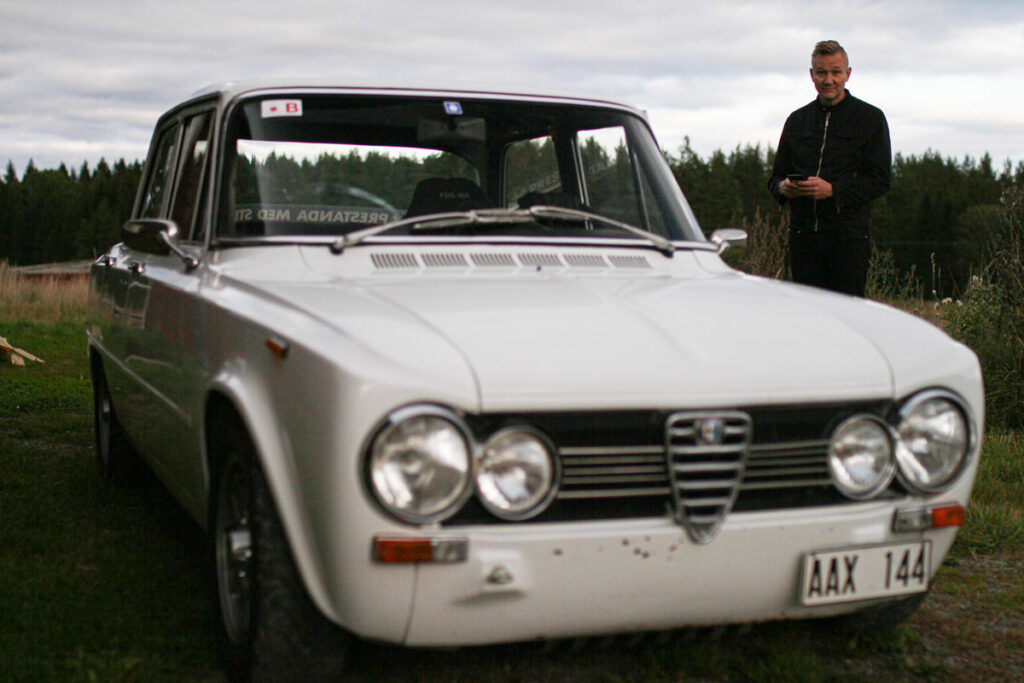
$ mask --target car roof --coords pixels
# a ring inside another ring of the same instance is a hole
[[[528,101],[561,102],[568,104],[612,107],[627,110],[647,120],[646,112],[629,103],[612,99],[576,94],[515,87],[502,87],[461,84],[450,84],[442,87],[419,84],[383,84],[379,82],[329,82],[312,79],[296,80],[274,80],[228,81],[209,85],[195,92],[185,101],[175,106],[173,110],[197,100],[216,98],[225,103],[241,96],[250,96],[264,93],[271,94],[275,91],[293,93],[313,93],[362,94],[459,97],[480,97],[488,99],[510,99]]]

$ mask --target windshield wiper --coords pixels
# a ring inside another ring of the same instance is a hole
[[[526,210],[532,217],[577,222],[598,222],[608,226],[628,232],[646,240],[667,257],[671,258],[675,252],[675,246],[667,239],[658,235],[626,223],[587,211],[556,206],[546,205],[535,205]]]
[[[406,227],[414,231],[440,229],[472,224],[503,224],[536,222],[543,219],[576,222],[596,222],[631,233],[646,240],[667,257],[671,258],[675,251],[674,245],[667,239],[634,226],[590,212],[549,205],[537,205],[524,209],[480,209],[461,212],[446,212],[406,218],[367,228],[344,235],[330,245],[332,253],[339,254],[349,247],[357,245],[370,237]]]
[[[524,212],[516,210],[494,209],[480,209],[461,212],[451,212],[428,214],[406,218],[370,227],[343,235],[330,246],[331,252],[339,254],[347,248],[359,244],[369,237],[406,227],[414,231],[440,229],[469,224],[490,224],[532,222],[532,218]]]

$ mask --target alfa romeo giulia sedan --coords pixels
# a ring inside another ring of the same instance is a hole
[[[411,646],[457,646],[869,613],[897,619],[921,602],[962,521],[976,471],[984,412],[981,374],[974,354],[925,321],[872,302],[743,274],[725,264],[720,253],[746,236],[736,229],[702,233],[640,110],[603,100],[504,91],[262,85],[209,88],[169,111],[158,121],[131,219],[117,243],[92,266],[94,317],[88,330],[99,462],[105,476],[122,479],[140,457],[208,533],[227,662],[233,675],[296,678],[341,667],[346,648],[358,638]]]

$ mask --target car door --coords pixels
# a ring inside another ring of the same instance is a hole
[[[196,452],[196,401],[200,359],[194,343],[202,317],[198,296],[202,269],[191,268],[178,254],[139,254],[140,267],[134,275],[133,287],[137,287],[139,308],[132,308],[131,314],[137,315],[139,326],[129,338],[128,364],[138,379],[142,392],[139,412],[147,422],[140,429],[154,468],[175,492],[184,496],[195,479],[198,458],[191,457]],[[213,116],[212,108],[187,113],[182,118],[173,182],[159,217],[172,220],[177,226],[183,250],[198,259],[202,254],[203,244],[198,240],[204,220],[203,201]]]
[[[146,416],[145,390],[136,354],[141,345],[140,338],[149,297],[149,285],[145,275],[148,255],[123,243],[114,247],[102,262],[99,288],[101,304],[105,310],[101,326],[102,344],[113,361],[107,364],[106,370],[115,410],[130,439],[139,449],[143,456],[149,459],[146,434],[148,420]],[[156,132],[147,163],[147,174],[136,205],[135,217],[157,218],[163,210],[172,180],[181,126],[179,121],[171,121]]]

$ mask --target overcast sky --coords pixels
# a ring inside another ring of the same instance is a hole
[[[686,136],[701,157],[747,145],[775,146],[786,114],[815,97],[808,71],[810,52],[818,39],[836,39],[848,50],[853,70],[849,91],[883,109],[888,116],[894,151],[919,155],[928,150],[959,159],[991,153],[996,167],[1024,162],[1024,7],[1019,0],[839,0],[740,2],[725,0],[370,0],[0,0],[0,165],[12,160],[19,175],[31,158],[39,168],[144,158],[154,122],[161,113],[199,88],[213,82],[264,77],[318,78],[336,81],[508,85],[596,95],[624,100],[647,110],[662,147],[676,155]]]

